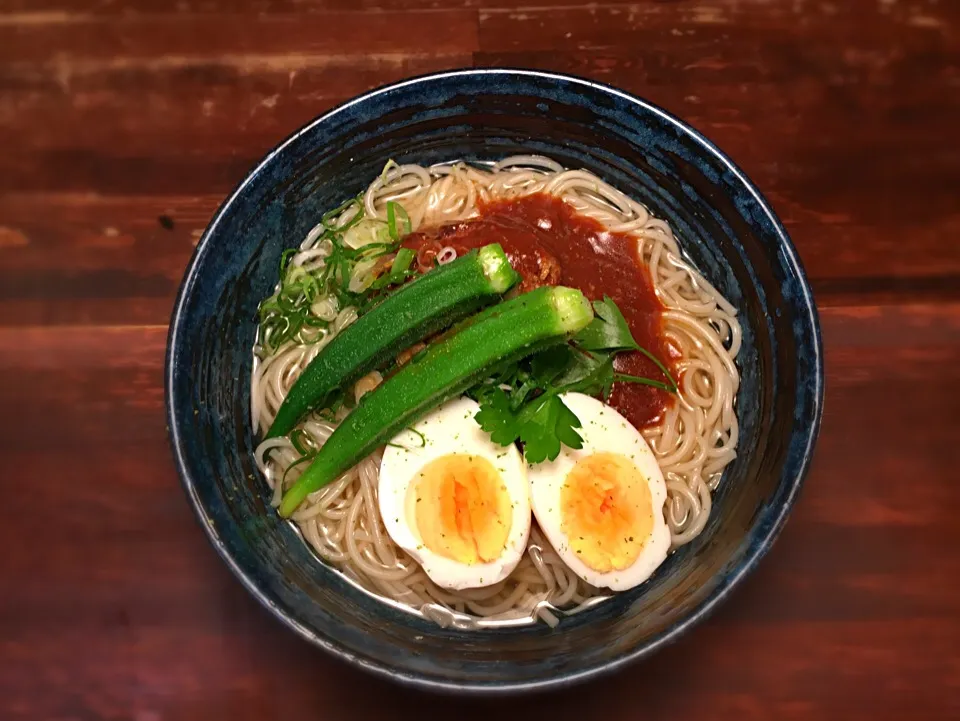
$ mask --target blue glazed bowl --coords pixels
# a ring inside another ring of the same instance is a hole
[[[281,621],[308,640],[359,667],[406,684],[430,689],[495,693],[557,687],[607,673],[654,652],[706,616],[763,557],[781,530],[807,469],[820,423],[823,387],[822,350],[815,304],[792,243],[762,195],[733,163],[696,131],[657,107],[615,89],[579,78],[521,70],[465,70],[421,77],[368,93],[323,115],[283,142],[258,165],[219,209],[197,247],[179,291],[169,335],[166,372],[166,399],[172,446],[185,491],[215,549],[247,589]],[[281,250],[298,244],[322,213],[361,191],[390,159],[425,164],[456,159],[488,160],[519,153],[543,153],[572,168],[586,168],[648,205],[654,214],[669,221],[693,264],[737,307],[744,330],[738,410],[740,425],[739,458],[725,471],[705,533],[672,555],[647,583],[549,629],[545,625],[467,632],[445,629],[376,601],[321,564],[293,529],[269,509],[267,488],[256,469],[249,408],[251,362],[258,302],[273,290]]]

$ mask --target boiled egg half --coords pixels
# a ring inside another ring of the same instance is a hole
[[[667,497],[664,479],[652,451],[640,433],[616,410],[589,396],[577,393],[561,395],[563,401],[580,419],[583,448],[574,449],[564,446],[556,459],[531,466],[528,470],[533,510],[542,531],[566,564],[579,576],[592,585],[618,591],[629,589],[645,581],[664,560],[670,547],[670,534],[662,511]]]
[[[394,541],[418,561],[429,578],[445,589],[481,588],[499,582],[512,572],[525,552],[532,522],[525,462],[515,446],[502,447],[494,443],[473,419],[480,407],[470,398],[457,398],[439,406],[409,430],[399,433],[383,452],[378,490],[379,506],[387,532]]]

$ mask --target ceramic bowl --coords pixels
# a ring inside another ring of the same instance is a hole
[[[811,457],[820,421],[823,386],[822,350],[815,304],[796,252],[777,217],[749,179],[708,140],[680,120],[648,102],[608,86],[568,76],[521,70],[465,70],[421,77],[370,92],[317,118],[270,152],[217,211],[189,263],[173,313],[166,366],[166,401],[173,451],[186,494],[212,544],[239,580],[273,615],[305,639],[356,666],[409,685],[438,690],[502,693],[557,687],[610,672],[656,651],[710,613],[759,562],[779,533],[796,498]],[[737,401],[740,430],[738,458],[724,473],[706,530],[671,556],[648,582],[590,610],[564,619],[556,630],[543,624],[468,632],[443,628],[377,601],[319,562],[291,524],[279,521],[255,464],[249,405],[251,358],[258,302],[273,291],[280,252],[299,243],[321,214],[362,190],[390,159],[427,164],[454,159],[491,160],[518,153],[545,154],[570,168],[586,168],[641,201],[671,224],[691,262],[737,307],[743,328],[743,347],[737,360],[743,378]]]

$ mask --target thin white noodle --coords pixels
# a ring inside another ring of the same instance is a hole
[[[635,236],[638,255],[649,269],[655,292],[666,308],[663,314],[665,338],[681,355],[675,366],[680,386],[679,400],[667,409],[658,425],[643,430],[667,479],[668,500],[663,510],[676,548],[700,534],[710,518],[711,493],[721,481],[722,471],[735,457],[739,433],[734,405],[740,378],[734,361],[743,339],[735,308],[685,259],[668,223],[651,216],[645,206],[586,171],[565,169],[549,158],[530,155],[506,158],[486,168],[457,162],[428,167],[392,164],[362,195],[365,216],[385,220],[388,201],[401,202],[413,229],[475,217],[481,202],[518,197],[540,192],[551,193],[613,231]],[[375,453],[341,478],[308,498],[293,517],[304,537],[322,559],[371,592],[418,611],[441,625],[468,628],[483,625],[539,619],[553,626],[563,614],[573,613],[601,602],[607,596],[582,581],[565,565],[534,524],[527,553],[511,576],[493,587],[455,592],[437,587],[385,532],[376,505],[380,453]],[[251,382],[251,416],[255,430],[268,428],[285,396],[303,369],[334,336],[358,317],[354,308],[337,309],[333,298],[314,301],[313,311],[332,323],[311,345],[290,341],[270,355],[264,349],[265,338],[258,339]],[[273,492],[273,503],[300,476],[306,464],[290,467],[299,456],[287,438],[262,442],[254,455]],[[319,223],[307,236],[290,262],[309,271],[322,266],[331,249]],[[311,446],[320,447],[337,425],[313,413],[299,425]],[[340,227],[357,214],[354,205],[333,222]],[[441,249],[445,261],[452,247]]]

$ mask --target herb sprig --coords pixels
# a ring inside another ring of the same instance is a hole
[[[566,344],[547,349],[529,357],[517,365],[474,387],[469,393],[481,405],[475,420],[494,442],[504,446],[521,442],[527,462],[535,464],[558,456],[562,445],[576,449],[583,448],[583,439],[577,429],[583,428],[580,419],[559,398],[562,393],[576,392],[608,398],[615,381],[645,384],[672,393],[677,393],[677,384],[664,364],[635,341],[621,312],[612,299],[606,297],[593,303],[596,318],[589,325]],[[663,374],[665,381],[616,373],[613,363],[615,356],[623,351],[638,351],[651,358]]]

